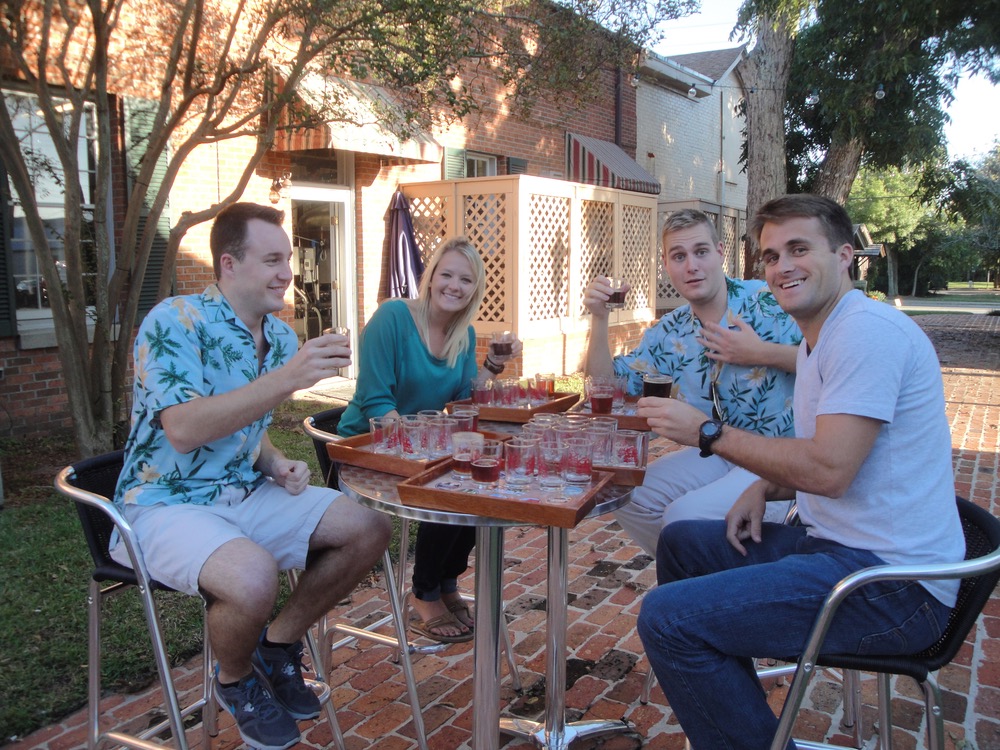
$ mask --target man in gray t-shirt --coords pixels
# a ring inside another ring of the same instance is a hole
[[[764,437],[709,419],[688,405],[665,399],[642,399],[638,411],[655,431],[681,443],[699,446],[703,455],[719,455],[761,477],[739,496],[724,522],[694,521],[667,525],[656,549],[659,587],[647,595],[639,619],[639,632],[662,687],[693,747],[768,748],[778,725],[751,666],[755,654],[799,652],[822,602],[834,583],[855,570],[884,563],[949,563],[964,558],[964,539],[955,503],[950,444],[939,364],[930,342],[907,316],[854,290],[849,274],[853,253],[853,226],[842,206],[819,196],[801,195],[778,198],[763,207],[750,226],[761,246],[767,282],[781,307],[795,318],[804,335],[797,358],[794,399],[795,437]],[[824,644],[833,653],[905,654],[921,650],[938,639],[955,599],[958,582],[875,583],[848,597]],[[795,497],[803,525],[791,526],[762,522],[767,501]]]

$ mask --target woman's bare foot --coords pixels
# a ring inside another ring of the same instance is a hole
[[[455,619],[470,630],[474,629],[474,620],[473,615],[467,603],[463,598],[460,592],[457,591],[452,593],[442,594],[441,599],[447,609],[451,612]]]
[[[470,632],[469,628],[452,616],[447,606],[443,600],[428,601],[420,600],[415,596],[411,596],[408,603],[416,614],[418,619],[424,623],[429,623],[439,618],[445,617],[448,619],[428,628],[429,632],[439,636],[450,637],[462,636]]]

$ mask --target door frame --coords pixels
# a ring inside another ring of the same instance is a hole
[[[355,206],[353,189],[349,187],[324,185],[293,184],[290,190],[290,199],[297,201],[311,201],[343,204],[344,210],[342,236],[345,260],[342,274],[337,275],[341,288],[336,295],[337,313],[338,319],[351,330],[352,350],[355,354],[354,360],[349,368],[342,368],[341,373],[344,377],[355,378],[358,327],[357,270],[357,252],[355,226]],[[330,253],[330,262],[336,262],[336,258]]]

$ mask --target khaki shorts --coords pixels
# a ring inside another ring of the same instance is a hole
[[[158,582],[191,595],[199,595],[198,581],[201,569],[210,556],[225,543],[238,538],[247,538],[270,552],[281,570],[304,568],[311,537],[327,509],[339,493],[327,488],[309,486],[299,495],[291,495],[284,488],[269,480],[248,495],[242,488],[226,488],[212,506],[187,504],[142,506],[129,505],[124,508],[125,517],[131,524],[149,575]],[[111,556],[121,564],[130,565],[125,545],[119,541],[111,550]]]

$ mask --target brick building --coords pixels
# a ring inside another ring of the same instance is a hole
[[[654,83],[646,68],[672,64],[649,56],[639,86],[624,71],[602,71],[599,104],[559,107],[542,100],[527,121],[510,112],[499,82],[481,75],[476,81],[480,108],[463,120],[401,139],[373,113],[393,101],[388,91],[310,71],[296,90],[307,107],[330,86],[347,88],[361,120],[371,114],[371,123],[352,127],[333,122],[278,139],[245,188],[242,199],[283,207],[294,250],[295,288],[289,291],[286,316],[304,338],[316,336],[322,328],[340,324],[357,332],[387,293],[388,254],[387,219],[390,202],[397,188],[437,181],[479,179],[488,200],[498,190],[487,178],[520,175],[564,182],[572,175],[598,190],[566,198],[567,214],[579,222],[578,206],[614,206],[603,212],[607,234],[594,236],[595,229],[566,230],[566,237],[596,245],[596,254],[573,266],[573,286],[559,298],[556,330],[551,325],[533,341],[531,324],[517,330],[526,343],[524,371],[576,371],[586,338],[586,319],[574,303],[591,275],[630,262],[639,274],[657,275],[656,207],[632,230],[634,250],[620,251],[623,211],[646,210],[627,197],[659,195],[660,213],[674,201],[719,199],[718,186],[726,188],[726,205],[745,205],[745,188],[718,177],[719,164],[734,166],[728,151],[720,158],[714,134],[703,150],[698,145],[713,128],[725,128],[731,138],[733,90],[712,89],[713,79],[698,73],[699,98],[690,99]],[[0,434],[41,434],[69,424],[63,383],[40,277],[30,261],[31,250],[8,190],[3,190],[3,272],[13,293],[5,315],[0,308],[0,398],[5,406]],[[170,194],[169,219],[212,205],[230,192],[254,149],[253,137],[201,145],[184,161]],[[210,224],[197,225],[183,237],[176,262],[175,294],[197,293],[214,280],[207,238]],[[630,347],[654,315],[656,289],[633,299],[633,313],[622,318],[614,343]],[[122,113],[118,142],[125,143],[142,118],[129,117],[129,91],[111,92]],[[30,99],[5,83],[8,102],[18,95],[30,119]],[[508,264],[530,250],[507,244]],[[563,358],[554,366],[547,357],[557,343]],[[511,212],[507,223],[493,230],[501,235],[520,217]],[[469,216],[448,226],[466,232]],[[546,180],[524,184],[545,192]],[[526,232],[520,241],[530,244],[539,237]],[[700,94],[724,100],[720,109]],[[425,255],[434,250],[432,241],[421,248]],[[599,247],[608,240],[616,249]],[[608,189],[623,184],[632,190]]]

